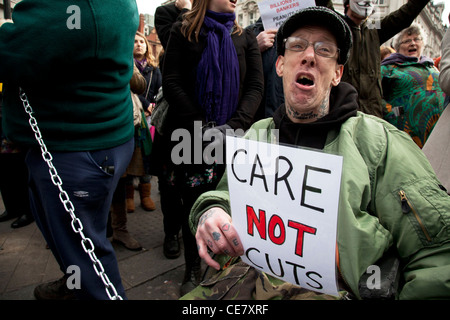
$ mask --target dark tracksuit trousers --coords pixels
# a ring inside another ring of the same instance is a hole
[[[84,235],[92,240],[95,249],[94,253],[102,264],[107,276],[121,297],[126,298],[120,275],[114,250],[106,235],[107,220],[113,195],[119,180],[127,168],[134,149],[134,138],[126,143],[111,149],[87,152],[51,152],[53,158],[52,162],[62,180],[62,187],[67,193],[75,208],[74,213],[81,220]],[[67,273],[68,267],[73,266],[79,267],[81,279],[81,289],[74,289],[78,299],[109,299],[104,284],[93,268],[93,264],[88,254],[84,251],[80,235],[74,232],[71,225],[72,219],[59,199],[59,188],[52,183],[47,163],[42,159],[41,149],[30,149],[27,154],[26,161],[29,171],[30,197],[32,211],[37,223],[56,259],[63,273]],[[90,244],[86,244],[86,248],[90,248]]]

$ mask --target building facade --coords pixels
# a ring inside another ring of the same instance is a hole
[[[138,31],[144,34],[150,45],[150,49],[155,57],[159,62],[159,58],[162,48],[162,46],[157,35],[156,30],[154,26],[154,16],[149,14],[145,14],[141,13],[140,16],[140,21]]]
[[[5,2],[4,0],[0,0],[0,18],[4,18],[5,10]],[[12,10],[16,4],[22,0],[9,0],[11,8]]]

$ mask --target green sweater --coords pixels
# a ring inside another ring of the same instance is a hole
[[[131,96],[129,84],[133,70],[133,56],[134,36],[138,26],[138,12],[135,0],[80,0],[76,1],[62,0],[24,0],[15,6],[13,14],[13,23],[5,23],[0,29],[0,82],[4,83],[4,105],[2,111],[3,130],[9,139],[25,147],[38,146],[28,123],[28,117],[19,98],[19,87],[23,88],[28,97],[48,149],[58,151],[82,151],[111,148],[124,143],[133,137],[134,133]]]

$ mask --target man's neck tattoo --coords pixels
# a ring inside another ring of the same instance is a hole
[[[290,106],[288,106],[287,111],[288,114],[291,118],[303,121],[308,120],[318,119],[328,114],[329,110],[329,95],[327,94],[326,98],[323,100],[321,104],[317,110],[304,113],[299,112],[294,109]]]

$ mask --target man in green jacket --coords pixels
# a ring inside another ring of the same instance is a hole
[[[420,13],[430,0],[409,0],[397,10],[389,14],[379,21],[373,21],[368,19],[370,15],[374,12],[374,0],[359,1],[357,0],[344,0],[344,4],[345,20],[351,28],[353,37],[353,45],[349,60],[344,69],[344,73],[342,77],[342,81],[350,83],[358,90],[359,111],[383,118],[383,113],[382,94],[380,66],[380,45],[389,40],[399,32],[404,29],[410,26],[413,21]]]
[[[403,299],[450,298],[450,198],[438,180],[425,156],[408,135],[379,118],[357,111],[356,89],[340,79],[351,47],[351,31],[341,16],[325,8],[316,7],[302,10],[288,19],[277,33],[278,49],[277,72],[283,79],[285,104],[277,109],[273,117],[255,123],[246,135],[247,139],[312,148],[344,157],[338,207],[336,260],[339,288],[350,298],[363,299],[359,285],[369,266],[374,265],[388,252],[394,251],[400,262],[400,279],[396,298]],[[196,236],[200,256],[218,272],[182,299],[232,298],[280,299],[285,298],[311,298],[313,293],[276,279],[229,258],[243,255],[245,250],[234,227],[230,210],[227,175],[225,175],[216,190],[203,194],[193,206],[190,218],[191,227]],[[214,260],[208,253],[208,249],[217,255]]]
[[[0,28],[0,82],[4,83],[2,115],[3,128],[7,138],[28,151],[26,162],[30,172],[29,183],[32,210],[38,225],[65,276],[51,284],[44,284],[37,287],[35,293],[36,299],[93,299],[126,298],[120,276],[114,250],[106,235],[106,226],[113,193],[120,177],[124,173],[133,152],[134,144],[133,109],[129,85],[133,70],[133,56],[134,36],[138,26],[138,13],[135,0],[81,1],[57,0],[23,0],[15,6],[11,23],[4,23]],[[24,106],[29,104],[33,111],[30,115],[25,112]]]

